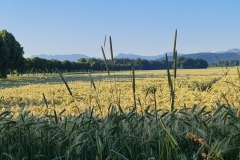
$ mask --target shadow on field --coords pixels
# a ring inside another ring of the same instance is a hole
[[[44,83],[51,84],[58,84],[63,83],[62,80],[58,74],[54,74],[50,75],[51,74],[48,74],[44,75],[34,75],[12,76],[8,76],[8,79],[4,79],[0,80],[0,87],[1,89],[8,88],[18,87],[35,84],[46,84]],[[108,75],[104,74],[92,74],[92,76],[94,79],[94,81],[105,81],[111,78],[115,77],[115,81],[131,81],[131,77],[130,72],[125,72],[127,73],[116,75],[110,75],[110,78]],[[86,82],[90,81],[90,78],[88,74],[63,74],[64,78],[67,82],[72,82],[79,81]],[[146,74],[142,74],[140,75],[136,75],[136,78],[158,78],[164,76],[162,75]]]

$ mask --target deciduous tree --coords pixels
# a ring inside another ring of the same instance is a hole
[[[0,71],[0,78],[7,78],[7,72],[8,68],[10,71],[16,70],[15,69],[19,71],[24,67],[24,60],[23,55],[24,53],[23,48],[18,41],[16,41],[15,37],[10,33],[5,30],[1,30],[3,31],[0,31]]]

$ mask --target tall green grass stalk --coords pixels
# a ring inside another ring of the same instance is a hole
[[[110,46],[111,60],[114,61],[113,50],[112,44],[112,40],[111,35],[109,38]]]
[[[177,52],[176,48],[177,36],[177,29],[175,32],[174,44],[173,51],[174,65],[174,79],[176,79],[177,75]]]
[[[175,99],[174,86],[172,80],[172,78],[170,72],[168,58],[167,53],[166,55],[166,59],[167,71],[168,85],[170,89],[170,95],[171,107],[171,111],[175,110],[174,109],[174,97]]]
[[[177,29],[175,32],[174,44],[173,51],[173,56],[174,64],[173,68],[174,72],[173,79],[172,81],[172,77],[170,73],[170,68],[168,60],[168,57],[166,53],[166,58],[167,72],[168,82],[170,90],[170,95],[171,107],[171,111],[175,110],[174,109],[175,97],[175,92],[176,86],[175,88],[177,73],[177,52],[176,48],[177,34]]]
[[[74,97],[73,96],[72,92],[68,84],[58,69],[57,71],[60,76],[66,87],[68,92],[72,98],[75,105],[75,107],[78,111],[80,114],[80,109],[78,107]]]
[[[113,50],[112,41],[111,35],[109,38],[110,48],[111,58],[113,66],[113,71],[114,79],[113,77],[115,89],[116,93],[114,94],[117,94],[117,86],[116,81],[115,68],[115,63]]]
[[[42,93],[44,102],[47,108],[48,108],[48,104],[44,93]]]
[[[106,36],[105,34],[104,41],[104,47],[105,49],[106,41]]]
[[[132,84],[133,98],[133,104],[134,102],[133,106],[135,110],[137,109],[136,106],[136,89],[135,76],[135,71],[133,66],[132,71]]]
[[[238,76],[239,84],[240,86],[240,71],[238,67],[237,66],[237,70]]]
[[[101,46],[102,53],[103,55],[106,68],[108,75],[110,76],[109,66],[108,65],[106,57],[104,50],[105,49]]]
[[[96,102],[99,109],[102,114],[102,109],[100,105],[99,95],[94,81],[90,73],[89,74],[91,85],[91,87],[92,85],[96,94]]]
[[[72,92],[68,84],[62,75],[59,71],[58,69],[57,71],[65,85],[68,91],[68,93],[72,96],[73,96]]]

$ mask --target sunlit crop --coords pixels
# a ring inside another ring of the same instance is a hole
[[[134,75],[130,72],[111,72],[110,76],[105,73],[93,73],[89,75],[79,74],[66,74],[52,75],[40,75],[17,77],[12,77],[8,80],[1,80],[0,105],[0,144],[5,145],[0,150],[0,159],[121,159],[191,159],[201,158],[224,159],[239,158],[240,154],[239,146],[240,134],[239,116],[237,109],[239,113],[240,87],[240,79],[236,68],[226,69],[189,70],[178,70],[175,82],[175,93],[174,110],[171,111],[170,92],[166,71],[135,71]],[[133,88],[135,92],[136,109],[134,103]],[[132,82],[135,77],[135,83]]]
[[[7,109],[17,113],[23,110],[30,110],[35,114],[44,114],[47,108],[42,95],[44,92],[49,108],[54,108],[59,112],[64,109],[66,110],[63,114],[72,115],[90,108],[94,108],[99,114],[100,108],[105,115],[110,103],[118,103],[126,111],[130,111],[133,105],[133,98],[131,78],[130,72],[125,72],[125,74],[116,72],[115,79],[113,75],[110,77],[105,77],[99,80],[99,75],[94,75],[93,78],[96,88],[95,90],[90,81],[81,81],[67,82],[74,96],[69,95],[68,91],[63,83],[60,81],[56,84],[49,83],[45,84],[37,84],[29,85],[13,88],[8,88],[2,89],[0,93],[1,101],[0,105],[3,111]],[[238,107],[240,98],[239,86],[240,86],[236,72],[236,68],[232,68],[228,75],[224,75],[223,69],[215,70],[217,69],[178,71],[179,76],[177,77],[176,84],[175,104],[176,108],[191,107],[195,104],[202,107],[206,106],[210,109],[218,103],[230,104],[230,105]],[[169,88],[167,83],[167,79],[163,71],[152,71],[148,72],[136,71],[136,87],[137,107],[139,111],[154,103],[153,94],[147,92],[150,87],[154,87],[156,90],[156,97],[157,109],[169,109],[170,101]],[[66,75],[67,78],[70,75]]]

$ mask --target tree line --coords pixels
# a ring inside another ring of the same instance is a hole
[[[87,59],[83,58],[78,59],[77,62],[71,62],[67,60],[61,61],[54,59],[50,60],[44,59],[38,57],[30,58],[24,58],[23,55],[24,54],[23,47],[16,40],[13,35],[5,30],[0,31],[0,78],[7,78],[7,74],[14,74],[12,73],[23,74],[54,73],[58,71],[63,72],[83,72],[102,71],[106,71],[106,66],[104,60],[95,58],[91,58]],[[126,58],[120,58],[122,59],[107,60],[107,63],[110,70],[120,71],[127,70],[131,70],[133,66],[137,70],[151,70],[166,69],[167,65],[165,60],[147,60],[138,58],[134,60]],[[208,64],[205,60],[199,59],[194,60],[189,58],[179,57],[177,63],[177,67],[181,69],[200,68],[207,68]],[[173,62],[169,62],[170,69],[173,65]]]
[[[55,59],[49,60],[44,59],[37,57],[33,58],[26,58],[24,62],[24,67],[19,71],[22,73],[53,73],[57,71],[57,70],[61,72],[81,72],[102,71],[106,71],[106,67],[105,62],[104,60],[95,58],[91,58],[87,59],[83,58],[78,59],[77,62],[71,62],[67,60],[61,61]],[[133,60],[134,59],[122,58],[121,59],[107,60],[107,63],[110,70],[120,71],[127,70],[131,70],[133,66],[136,70],[154,70],[167,69],[166,61],[164,60],[151,60],[140,59],[140,58]],[[194,59],[180,57],[178,60],[177,67],[181,69],[200,68],[207,68],[209,64],[205,61],[201,59],[194,60]],[[173,62],[169,62],[170,69],[173,65]]]
[[[237,60],[233,60],[231,61],[220,61],[217,63],[213,63],[208,66],[210,67],[228,67],[235,66],[239,66],[239,61]]]

